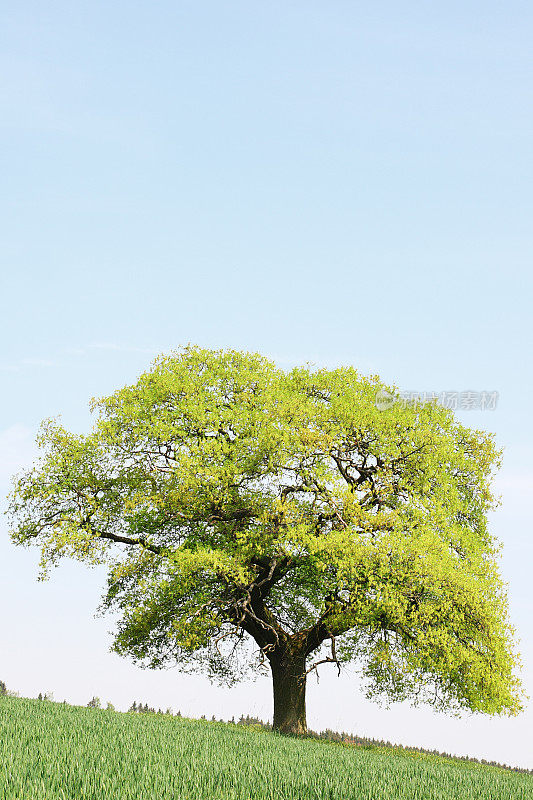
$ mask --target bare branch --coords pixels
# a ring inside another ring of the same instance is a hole
[[[341,673],[341,668],[340,663],[337,656],[336,649],[335,636],[330,634],[331,644],[331,656],[320,660],[307,669],[305,673],[306,675],[313,671],[317,669],[320,664],[327,663],[335,663],[337,667],[339,677]],[[318,679],[318,670],[317,672],[317,681]]]

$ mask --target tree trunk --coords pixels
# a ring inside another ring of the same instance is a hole
[[[305,701],[306,679],[306,654],[292,652],[289,650],[281,654],[272,654],[269,659],[272,671],[274,704],[273,729],[286,734],[303,734],[307,733]]]

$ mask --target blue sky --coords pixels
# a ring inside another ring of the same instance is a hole
[[[2,194],[0,220],[2,249],[1,302],[0,490],[5,496],[11,472],[32,462],[32,440],[42,418],[60,413],[66,425],[81,432],[90,426],[88,400],[135,380],[155,355],[187,343],[260,351],[285,367],[308,361],[321,365],[351,364],[364,373],[374,372],[406,391],[495,390],[500,394],[495,411],[457,413],[463,423],[493,431],[506,454],[499,480],[503,503],[492,524],[505,546],[502,563],[525,663],[524,678],[533,695],[532,598],[529,571],[532,556],[530,496],[533,488],[531,271],[533,11],[528,3],[379,4],[346,2],[32,3],[3,3],[0,32]],[[110,621],[93,620],[104,574],[67,563],[46,584],[36,584],[36,554],[12,546],[0,522],[0,602],[11,608],[0,666],[0,677],[26,695],[50,688],[59,697],[85,703],[93,693],[126,707],[134,697],[194,714],[270,713],[270,686],[260,681],[230,691],[213,688],[202,678],[144,672],[108,654]],[[471,717],[458,721],[401,706],[386,711],[361,700],[355,679],[335,679],[324,672],[319,687],[309,687],[309,723],[531,766],[532,710],[513,721]]]

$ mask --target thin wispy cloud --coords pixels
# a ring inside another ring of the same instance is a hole
[[[43,367],[51,367],[58,366],[58,362],[54,360],[45,358],[25,358],[20,361],[23,365]]]
[[[26,357],[15,363],[8,363],[0,364],[0,371],[5,372],[20,372],[23,368],[28,367],[48,368],[52,367],[59,366],[59,362],[56,360],[48,358]]]
[[[126,345],[112,342],[94,342],[87,345],[87,349],[92,350],[102,350],[122,352],[132,352],[152,354],[158,352],[155,348],[142,347]]]
[[[146,354],[154,357],[160,350],[153,347],[132,346],[114,342],[100,342],[96,341],[80,347],[63,347],[60,352],[52,355],[39,357],[35,356],[24,357],[15,362],[5,363],[0,363],[0,372],[6,372],[13,373],[32,368],[49,368],[65,366],[69,358],[76,357],[88,357],[98,352],[133,353]]]
[[[524,468],[523,470],[504,471],[494,479],[494,492],[502,499],[502,504],[501,508],[505,514],[517,514],[531,518],[531,504],[530,500],[533,493],[533,472]]]
[[[29,427],[21,424],[14,424],[0,431],[0,485],[4,486],[9,483],[12,476],[21,470],[29,466],[34,458],[37,451],[34,439],[34,433]]]

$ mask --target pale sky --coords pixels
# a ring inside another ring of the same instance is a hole
[[[365,374],[372,372],[408,391],[498,391],[496,410],[457,412],[462,423],[494,432],[506,455],[497,483],[504,502],[490,520],[503,545],[502,567],[523,659],[526,690],[533,696],[531,495],[533,491],[532,360],[532,59],[533,9],[529,3],[393,3],[317,2],[41,3],[9,0],[2,5],[0,32],[2,194],[0,200],[2,257],[0,394],[0,498],[6,498],[11,473],[32,463],[34,435],[42,418],[61,414],[64,425],[80,432],[90,429],[89,399],[133,382],[156,355],[187,343],[262,352],[284,368],[309,361],[319,366],[352,365]],[[104,572],[65,562],[46,583],[36,583],[38,553],[13,546],[0,520],[0,603],[3,610],[0,678],[27,697],[49,689],[57,699],[85,704],[94,693],[124,709],[135,699],[194,716],[271,715],[271,688],[266,678],[228,690],[173,670],[147,672],[108,652],[113,619],[93,619],[104,584]],[[533,710],[513,719],[466,716],[459,720],[401,704],[385,709],[362,699],[355,676],[336,677],[326,666],[308,684],[308,724],[314,729],[331,728],[533,768]]]

